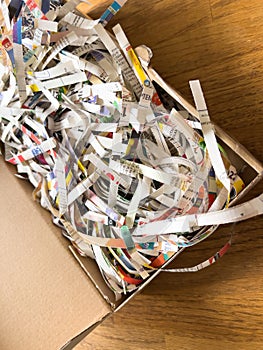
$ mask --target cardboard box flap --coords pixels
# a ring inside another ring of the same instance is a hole
[[[68,341],[103,318],[111,312],[110,307],[101,296],[93,284],[84,273],[68,249],[68,244],[62,245],[60,230],[52,224],[50,214],[33,201],[31,196],[32,188],[27,183],[16,178],[13,174],[16,168],[8,166],[1,158],[0,165],[0,201],[1,223],[0,248],[0,279],[1,283],[0,292],[0,323],[1,327],[0,340],[0,348],[7,350],[59,349]]]
[[[92,259],[88,257],[84,257],[80,256],[78,252],[77,253],[73,246],[70,246],[69,248],[78,263],[88,277],[93,283],[96,287],[98,291],[108,304],[111,306],[112,310],[115,309],[116,305],[120,302],[117,303],[115,296],[113,292],[108,286],[104,280],[99,270],[95,260]],[[122,296],[121,301],[125,298],[123,297]]]

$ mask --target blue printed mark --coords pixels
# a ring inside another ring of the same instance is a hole
[[[37,148],[32,149],[32,153],[34,156],[38,156],[38,155],[42,154],[42,151],[40,147],[35,147]]]

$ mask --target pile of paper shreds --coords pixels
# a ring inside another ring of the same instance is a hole
[[[262,195],[242,205],[228,208],[230,201],[245,187],[234,166],[230,164],[226,153],[216,140],[199,82],[194,80],[190,84],[199,115],[199,120],[169,98],[167,94],[157,93],[156,88],[146,72],[151,54],[149,49],[143,46],[133,50],[120,25],[113,28],[115,38],[103,28],[112,16],[120,9],[125,1],[115,1],[98,20],[93,20],[84,15],[78,1],[74,0],[64,4],[58,0],[37,2],[33,0],[15,1],[1,0],[0,113],[1,139],[4,145],[5,160],[17,166],[18,177],[29,179],[35,188],[33,197],[52,213],[54,223],[61,227],[63,233],[72,243],[81,255],[94,258],[107,284],[118,296],[134,289],[182,247],[192,246],[206,238],[216,229],[218,224],[238,221],[263,213]],[[214,257],[187,271],[195,271],[214,262]],[[228,244],[219,253],[219,257],[226,251]]]

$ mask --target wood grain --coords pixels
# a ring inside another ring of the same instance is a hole
[[[263,349],[263,225],[262,217],[238,224],[234,227],[228,226],[221,227],[210,239],[184,252],[174,261],[173,266],[191,266],[212,255],[229,239],[230,231],[234,231],[234,240],[232,248],[221,261],[209,268],[194,274],[161,274],[139,295],[95,330],[76,347],[77,350],[135,350],[179,349],[184,350],[229,349],[234,350]],[[120,22],[134,47],[140,44],[145,44],[151,47],[154,53],[152,64],[167,82],[178,90],[191,101],[188,80],[197,78],[201,80],[212,120],[237,139],[260,160],[263,161],[263,116],[263,8],[261,0],[187,0],[183,1],[175,0],[129,0],[110,25]],[[259,194],[263,190],[262,182],[251,194]]]

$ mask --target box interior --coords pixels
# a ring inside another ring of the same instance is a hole
[[[26,181],[18,179],[14,176],[17,169],[0,159],[0,191],[1,195],[0,208],[2,217],[1,226],[1,233],[0,276],[1,282],[0,303],[1,311],[0,321],[1,325],[0,344],[4,350],[57,349],[62,347],[66,343],[63,349],[70,349],[82,338],[114,310],[118,310],[132,297],[145,287],[162,270],[158,270],[140,286],[138,290],[116,302],[114,294],[106,285],[100,273],[95,261],[89,258],[84,258],[78,255],[61,234],[60,229],[53,225],[50,214],[32,200],[32,186]],[[225,142],[219,142],[225,149],[231,161],[247,186],[238,197],[249,191],[262,177],[263,166],[250,155],[242,158],[238,152],[240,145],[227,136]],[[166,262],[165,266],[169,264],[183,249]],[[231,145],[237,145],[233,151]]]

